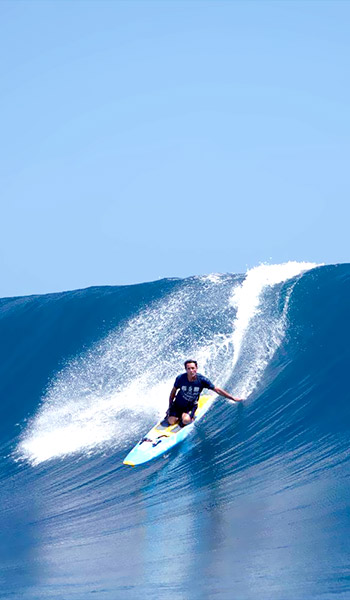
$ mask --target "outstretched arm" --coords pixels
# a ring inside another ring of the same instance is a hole
[[[244,399],[237,398],[231,395],[231,394],[224,390],[218,387],[215,387],[214,390],[217,394],[225,397],[230,400],[237,402],[242,402],[243,400]]]

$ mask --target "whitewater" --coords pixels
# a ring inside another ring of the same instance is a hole
[[[279,265],[261,265],[241,274],[215,274],[179,279],[168,279],[131,286],[100,287],[61,293],[0,300],[1,488],[0,529],[2,533],[0,598],[27,598],[84,599],[94,594],[96,598],[137,600],[149,594],[156,598],[240,600],[262,599],[350,598],[348,551],[349,504],[348,499],[349,393],[347,384],[350,283],[350,266],[291,262]],[[218,385],[245,399],[243,405],[233,405],[219,397],[186,441],[166,457],[134,470],[121,465],[123,458],[167,408],[169,392],[187,357],[197,359],[200,371]]]

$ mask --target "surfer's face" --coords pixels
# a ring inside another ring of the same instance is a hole
[[[188,363],[186,366],[186,370],[189,381],[195,379],[197,372],[197,366],[194,364],[196,363]]]

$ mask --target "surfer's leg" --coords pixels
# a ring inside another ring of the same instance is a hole
[[[171,406],[169,408],[167,412],[167,420],[169,424],[169,425],[173,425],[177,423],[180,420],[182,411],[180,407],[177,406],[176,402],[173,402]]]
[[[184,426],[189,424],[194,420],[195,416],[195,412],[197,408],[197,404],[195,404],[189,412],[183,412],[181,416],[181,421]]]
[[[182,418],[181,416],[182,423],[183,425],[187,425],[192,422],[193,419],[190,414],[186,413],[182,413]]]

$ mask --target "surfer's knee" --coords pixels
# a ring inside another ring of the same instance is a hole
[[[192,419],[190,415],[186,413],[183,413],[182,416],[182,423],[185,425],[189,424],[190,422],[191,424]]]
[[[174,416],[170,416],[167,418],[169,425],[174,425],[178,420],[178,418]]]

